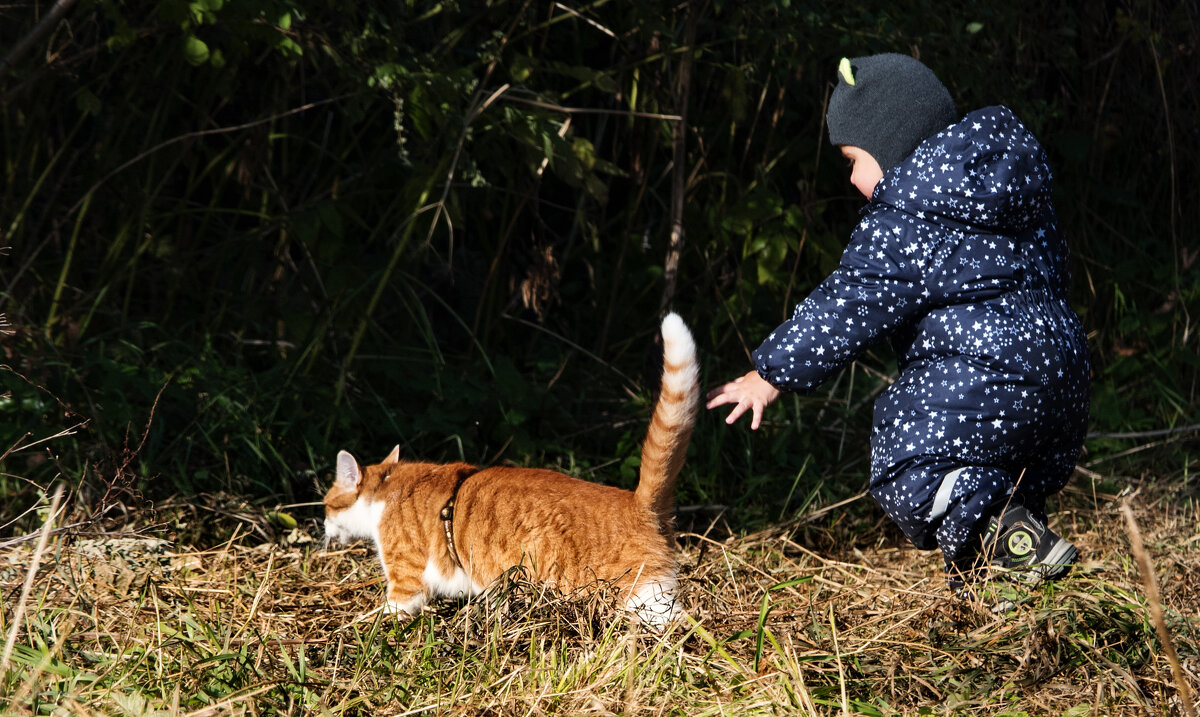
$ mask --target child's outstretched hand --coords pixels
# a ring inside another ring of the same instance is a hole
[[[747,409],[752,411],[751,429],[755,430],[760,426],[763,409],[779,397],[780,391],[762,378],[757,372],[752,370],[745,375],[708,392],[706,408],[711,409],[726,404],[736,404],[725,419],[726,424],[733,424]]]

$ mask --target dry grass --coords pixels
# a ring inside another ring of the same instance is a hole
[[[220,495],[156,510],[161,535],[188,536],[201,524],[205,534],[228,536],[209,549],[152,538],[53,534],[45,547],[19,625],[12,625],[38,541],[9,545],[0,555],[3,635],[16,637],[9,664],[0,668],[0,699],[6,714],[97,714],[432,713],[501,715],[655,713],[700,714],[1182,714],[1178,685],[1155,629],[1119,507],[1131,506],[1157,574],[1165,623],[1177,648],[1179,674],[1200,694],[1200,586],[1200,504],[1184,485],[1120,498],[1076,491],[1065,496],[1057,520],[1086,555],[1078,570],[1061,583],[1030,593],[1014,611],[1002,615],[948,599],[937,555],[900,547],[864,499],[857,504],[801,518],[756,534],[716,537],[715,529],[683,534],[682,599],[689,618],[660,635],[649,634],[613,613],[603,591],[590,597],[553,595],[523,582],[518,572],[469,605],[445,601],[413,621],[379,614],[383,588],[374,556],[363,546],[324,551],[301,526]],[[128,531],[140,528],[136,517],[121,527]]]

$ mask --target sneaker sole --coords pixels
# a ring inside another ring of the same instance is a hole
[[[1066,575],[1078,557],[1078,549],[1067,540],[1059,538],[1044,558],[1032,564],[1006,567],[994,564],[989,567],[993,575],[1006,577],[1016,582],[1021,582],[1031,586],[1046,581],[1058,579]]]
[[[1058,538],[1058,541],[1043,560],[1039,560],[1035,567],[1042,575],[1042,580],[1053,580],[1065,576],[1079,556],[1079,549],[1063,538]]]
[[[1064,539],[1060,538],[1051,549],[1044,559],[1029,567],[1030,573],[1026,578],[1027,582],[1034,583],[1046,580],[1055,580],[1067,574],[1078,557],[1078,550],[1073,544]]]

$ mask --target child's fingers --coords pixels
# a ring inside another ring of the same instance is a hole
[[[731,425],[747,410],[747,404],[743,401],[739,401],[726,417],[725,421],[727,425]]]
[[[735,404],[725,419],[726,425],[733,425],[746,411],[751,411],[751,429],[756,430],[760,427],[764,408],[774,397],[762,396],[759,384],[769,386],[765,382],[757,381],[743,382],[747,377],[758,378],[756,373],[752,372],[709,391],[706,395],[707,401],[706,408],[710,409],[729,404]]]
[[[739,387],[736,384],[742,379],[738,379],[721,385],[709,391],[705,396],[710,400],[729,393]]]
[[[712,390],[706,396],[709,401],[706,408],[711,408],[740,400],[739,396],[740,394],[737,390],[739,387],[734,384],[737,382],[730,382]]]
[[[711,409],[730,402],[731,399],[726,394],[715,391],[709,393],[707,397],[709,399],[706,404],[706,408]]]

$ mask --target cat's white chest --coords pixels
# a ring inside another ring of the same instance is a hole
[[[377,543],[379,542],[379,524],[386,505],[383,501],[373,501],[360,497],[347,509],[325,519],[325,532],[328,537],[338,542],[348,542],[355,539],[369,539]]]

